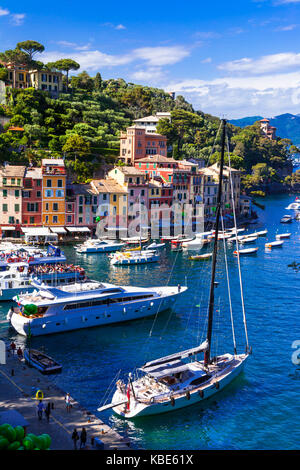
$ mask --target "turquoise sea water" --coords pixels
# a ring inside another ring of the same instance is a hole
[[[243,374],[224,390],[206,402],[164,415],[145,418],[130,422],[118,418],[109,411],[101,414],[101,418],[122,434],[129,437],[135,446],[146,449],[296,449],[300,440],[300,411],[299,400],[300,368],[292,363],[292,343],[300,338],[299,305],[299,275],[288,264],[295,260],[300,262],[300,222],[284,225],[278,222],[286,212],[285,208],[295,197],[278,196],[261,200],[266,206],[265,211],[259,210],[259,223],[250,230],[268,228],[267,238],[259,238],[255,245],[260,248],[256,256],[241,258],[249,338],[253,351]],[[210,262],[189,262],[187,254],[171,252],[169,248],[162,251],[160,263],[137,267],[111,267],[106,255],[76,255],[72,247],[66,247],[65,252],[69,261],[81,263],[86,269],[91,278],[127,285],[147,286],[187,284],[190,290],[179,299],[172,314],[168,311],[158,316],[156,320],[152,318],[100,328],[89,329],[44,337],[33,338],[32,345],[37,348],[44,347],[47,352],[63,364],[63,373],[52,379],[94,413],[117,372],[121,369],[126,374],[147,360],[197,345],[205,336],[205,329],[210,271]],[[217,276],[219,283],[215,296],[216,311],[214,321],[214,353],[232,352],[232,343],[227,290],[223,253],[221,248]],[[228,249],[228,257],[233,307],[239,352],[245,348],[236,258],[232,255],[233,249]],[[9,329],[5,317],[10,303],[3,303],[0,307],[0,337],[13,338],[21,344],[26,341]],[[265,251],[264,243],[275,239],[275,233],[292,232],[291,238],[285,241],[282,248]]]

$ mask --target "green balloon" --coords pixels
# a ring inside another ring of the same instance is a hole
[[[49,448],[51,444],[51,439],[50,435],[45,433],[46,434],[43,434],[39,437],[43,437],[44,440],[46,445],[46,448]]]
[[[8,439],[3,436],[0,436],[0,451],[5,449],[9,446],[9,442]]]
[[[13,442],[9,445],[7,450],[18,450],[19,446],[20,448],[20,442],[18,441],[14,441],[16,442]]]
[[[8,439],[9,442],[11,442],[15,441],[16,437],[16,433],[14,429],[10,424],[6,423],[1,426],[0,433],[1,435]]]
[[[33,450],[35,446],[35,445],[31,438],[27,436],[23,439],[23,446],[24,446],[26,450]]]
[[[15,428],[14,428],[16,432],[16,438],[18,441],[22,441],[24,437],[24,428],[21,426],[15,426]]]

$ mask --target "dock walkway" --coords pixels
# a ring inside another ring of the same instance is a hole
[[[71,398],[72,407],[70,412],[66,411],[65,396],[67,394],[54,384],[48,377],[43,375],[37,370],[28,366],[22,361],[20,361],[16,356],[8,355],[6,365],[0,365],[0,411],[11,409],[18,411],[28,422],[28,432],[39,435],[47,432],[52,438],[51,450],[73,450],[72,433],[75,427],[79,435],[83,426],[87,432],[87,441],[86,450],[96,450],[97,447],[91,443],[91,438],[99,439],[104,445],[104,450],[130,450],[130,442],[125,439],[82,406],[75,400]],[[37,411],[37,401],[32,398],[32,387],[40,389],[44,394],[44,404],[53,403],[54,407],[51,411],[49,424],[44,415],[42,420],[38,420]]]

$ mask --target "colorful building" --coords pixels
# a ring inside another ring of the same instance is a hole
[[[42,226],[42,169],[40,168],[28,167],[30,168],[26,168],[22,193],[22,226]]]
[[[63,77],[62,73],[54,69],[48,70],[40,70],[36,69],[30,71],[29,74],[30,86],[40,90],[46,91],[50,93],[52,97],[57,97],[62,90],[63,92],[63,83],[62,81]]]
[[[109,234],[114,235],[127,232],[127,189],[118,183],[115,179],[109,177],[105,179],[93,180],[91,182],[91,187],[96,191],[99,196],[99,200],[106,203],[103,205],[99,205],[99,207],[97,215],[101,217],[104,221],[103,223]]]
[[[156,133],[148,133],[144,127],[136,126],[127,127],[126,133],[121,132],[120,143],[120,159],[126,163],[126,165],[134,165],[136,161],[146,157],[149,155],[157,155],[167,156],[167,137]]]
[[[22,220],[22,197],[23,181],[26,169],[25,166],[20,166],[6,165],[0,168],[0,221],[2,237],[8,236],[15,237],[19,237]]]
[[[66,171],[63,159],[42,159],[42,187],[43,191],[42,196],[42,225],[49,226],[64,226],[66,222],[65,200],[66,192]]]
[[[276,127],[272,126],[270,126],[270,120],[269,120],[265,118],[261,120],[260,121],[260,127],[263,134],[264,135],[271,140],[275,140],[276,138]]]

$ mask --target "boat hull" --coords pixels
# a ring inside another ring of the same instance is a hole
[[[175,399],[174,406],[170,401],[166,403],[156,403],[143,407],[139,410],[125,413],[120,411],[120,407],[112,409],[118,415],[127,419],[133,419],[137,417],[149,416],[166,413],[197,404],[206,400],[222,390],[228,385],[243,371],[245,362],[249,355],[241,355],[241,360],[238,366],[233,369],[230,373],[223,378],[217,381],[218,385],[213,384],[203,388],[203,398],[199,395],[198,391],[190,392],[190,397],[188,400],[186,396],[184,396]]]
[[[64,311],[56,315],[34,318],[28,318],[16,313],[11,310],[8,313],[7,318],[13,328],[20,334],[27,337],[29,333],[33,336],[39,336],[65,332],[80,329],[102,326],[134,320],[157,314],[170,309],[174,306],[177,296],[184,292],[187,288],[182,287],[180,292],[173,291],[166,295],[154,297],[149,300],[145,301],[145,299],[124,304],[103,306],[91,309],[84,309],[79,313],[68,313]]]

